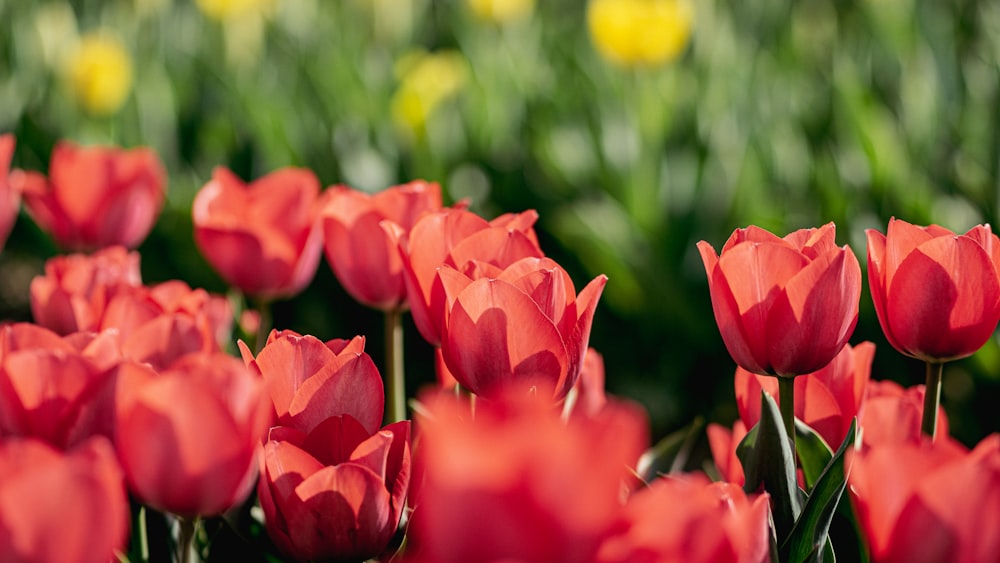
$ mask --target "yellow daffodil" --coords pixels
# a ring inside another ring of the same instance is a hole
[[[466,61],[457,51],[443,51],[436,53],[417,53],[406,56],[397,65],[397,71],[400,76],[400,84],[391,101],[391,111],[396,122],[414,131],[421,131],[433,111],[445,100],[458,92],[465,82],[467,70]]]
[[[468,0],[468,4],[473,13],[479,18],[484,20],[497,22],[501,24],[517,20],[522,19],[531,14],[534,8],[534,0]]]
[[[627,66],[660,64],[674,60],[680,55],[688,44],[694,20],[694,8],[689,0],[591,0],[588,9],[587,18],[592,39],[599,52],[610,61]]]
[[[109,115],[115,113],[122,106],[130,92],[133,80],[133,73],[131,57],[125,47],[119,39],[107,34],[97,33],[83,36],[69,55],[67,66],[67,72],[70,88],[78,103],[89,113],[101,115]]]

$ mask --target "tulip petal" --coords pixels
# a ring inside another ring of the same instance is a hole
[[[730,355],[737,364],[754,373],[767,374],[767,368],[763,359],[758,360],[752,348],[743,335],[743,329],[740,317],[739,306],[724,274],[718,265],[719,259],[711,245],[704,241],[700,241],[697,246],[701,255],[707,274],[714,315],[724,343]]]
[[[324,466],[335,465],[349,461],[358,446],[370,438],[371,434],[353,417],[349,415],[339,415],[330,417],[317,425],[308,435],[302,443],[302,447],[309,452]]]
[[[335,359],[336,355],[320,339],[307,335],[303,336],[288,334],[283,334],[270,341],[258,354],[255,362],[266,384],[268,393],[279,417],[287,414],[296,394],[306,380],[321,370],[325,364]]]
[[[329,362],[317,373],[303,382],[288,409],[289,424],[309,433],[327,417],[348,414],[355,418],[371,435],[377,431],[381,424],[384,407],[384,394],[381,376],[370,357],[364,353],[353,355],[342,355]]]

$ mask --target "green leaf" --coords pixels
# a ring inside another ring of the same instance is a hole
[[[857,422],[855,418],[844,441],[820,476],[790,534],[781,547],[783,561],[795,562],[808,561],[824,561],[822,555],[825,551],[831,522],[846,486],[845,452],[854,446]]]
[[[811,491],[825,468],[833,457],[833,452],[822,437],[810,427],[800,420],[795,418],[796,446],[799,461],[803,474],[807,491]]]
[[[668,435],[643,454],[639,461],[636,471],[643,482],[649,483],[661,475],[683,471],[690,457],[691,451],[704,425],[704,420],[698,417],[691,424]]]
[[[789,437],[785,430],[778,407],[774,399],[766,393],[762,391],[761,406],[761,419],[749,432],[737,447],[737,455],[743,466],[745,477],[744,489],[749,493],[757,493],[764,489],[770,495],[772,514],[779,545],[784,543],[802,509],[802,504],[796,478],[795,461]]]

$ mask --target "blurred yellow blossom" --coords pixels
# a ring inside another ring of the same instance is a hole
[[[504,23],[521,19],[531,14],[534,8],[534,0],[468,0],[468,4],[475,15],[481,19]]]
[[[197,7],[208,17],[217,21],[223,21],[235,18],[248,16],[267,15],[271,14],[276,6],[278,0],[196,0]]]
[[[391,101],[392,114],[397,123],[415,131],[421,131],[430,115],[443,101],[457,93],[465,83],[467,72],[466,60],[456,51],[447,50],[435,53],[415,52],[404,57],[396,64],[396,70],[400,80],[400,84]]]
[[[131,57],[123,44],[117,37],[104,33],[93,33],[82,36],[69,55],[66,67],[67,76],[71,90],[77,101],[85,110],[93,114],[106,115],[113,114],[123,105],[132,88],[133,74]]]
[[[689,41],[694,19],[694,8],[689,0],[591,0],[587,14],[590,33],[597,48],[602,55],[613,62],[625,65],[652,65],[674,60],[682,53]]]

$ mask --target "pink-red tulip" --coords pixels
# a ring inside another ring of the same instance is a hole
[[[405,308],[407,295],[403,274],[403,265],[395,237],[407,234],[422,214],[441,209],[442,204],[439,184],[416,181],[393,187],[372,195],[343,186],[336,186],[324,192],[323,223],[325,254],[336,276],[347,292],[356,300],[370,307],[386,311]],[[401,233],[391,234],[380,225],[387,220],[400,229]]]
[[[14,136],[10,134],[0,135],[0,249],[3,248],[16,220],[21,200],[19,180],[10,178],[9,173],[16,142]]]
[[[737,447],[747,434],[747,428],[742,420],[736,420],[731,430],[717,423],[709,424],[706,429],[708,441],[715,466],[722,481],[742,486],[745,482],[745,477],[742,465],[736,453]]]
[[[501,269],[524,257],[543,257],[533,227],[538,215],[533,211],[504,215],[488,222],[474,213],[461,209],[443,209],[425,215],[415,223],[408,236],[399,235],[399,249],[404,262],[404,276],[410,309],[415,323],[422,336],[434,346],[441,346],[444,320],[448,306],[437,272],[440,267],[448,266],[470,276],[486,264]]]
[[[277,424],[295,428],[307,434],[330,416],[349,415],[371,435],[375,433],[381,425],[384,407],[384,394],[381,376],[371,359],[364,351],[364,338],[359,336],[349,341],[333,340],[325,343],[312,336],[298,334],[291,331],[272,331],[264,347],[255,358],[243,342],[239,343],[243,358],[248,368],[261,375],[274,408]]]
[[[320,185],[314,173],[307,169],[283,168],[246,184],[225,167],[216,167],[211,180],[196,194],[192,210],[196,243],[203,256],[227,283],[252,296],[264,298],[286,297],[299,293],[314,277],[322,250],[322,235],[318,222]]]
[[[80,333],[65,337],[35,325],[19,323],[3,326],[0,333],[0,436],[30,436],[44,441],[59,449],[67,449],[94,435],[114,436],[114,403],[117,368],[120,357],[115,337],[109,333]]]
[[[622,502],[622,492],[648,439],[646,418],[639,408],[623,403],[611,402],[594,418],[577,418],[567,424],[550,402],[530,393],[508,393],[496,401],[477,400],[473,417],[467,405],[445,392],[425,399],[426,415],[417,419],[419,439],[415,452],[422,466],[423,479],[409,528],[407,553],[419,561],[476,561],[565,562],[593,561],[602,540],[609,534]]]
[[[755,374],[791,377],[816,371],[832,361],[850,337],[857,322],[861,285],[861,273],[858,261],[848,246],[836,247],[834,225],[830,223],[819,228],[798,230],[781,239],[760,227],[752,226],[734,231],[718,255],[709,243],[701,241],[698,246],[708,278],[714,314],[727,350],[739,366]]]
[[[31,281],[30,290],[31,310],[36,323],[64,335],[82,331],[98,331],[108,303],[114,295],[125,288],[138,287],[142,284],[139,266],[140,255],[119,246],[107,248],[90,255],[78,254],[53,257],[45,263],[45,275],[36,277]]]
[[[350,415],[329,417],[307,433],[288,427],[273,427],[265,445],[258,493],[268,533],[280,550],[298,560],[362,561],[375,557],[383,552],[395,533],[404,507],[410,473],[409,421],[400,421],[372,434]]]
[[[893,381],[870,381],[866,388],[864,405],[859,417],[859,424],[862,430],[862,446],[864,450],[889,444],[896,444],[908,442],[919,442],[921,438],[921,420],[924,402],[925,385],[915,385],[905,389]],[[948,418],[944,409],[939,405],[937,437],[947,436],[949,432]]]
[[[987,225],[977,225],[962,236],[937,225],[921,227],[891,218],[886,235],[871,229],[866,231],[868,242],[868,279],[877,316],[888,342],[903,354],[929,362],[941,362],[969,356],[978,350],[990,338],[1000,319],[1000,240]]]
[[[129,526],[129,507],[121,472],[109,443],[104,438],[95,438],[66,453],[60,452],[41,442],[29,439],[0,441],[0,562],[103,563],[117,559],[117,555],[124,552]]]
[[[749,499],[739,486],[728,483],[712,483],[698,475],[662,477],[631,496],[623,510],[614,532],[602,545],[596,561],[603,563],[616,563],[620,562],[649,563],[672,561],[691,563],[711,562],[760,563],[769,560],[769,508],[767,494]]]
[[[145,504],[186,517],[218,514],[243,501],[251,490],[257,475],[257,450],[270,420],[262,383],[252,375],[240,361],[227,355],[194,353],[184,356],[158,375],[146,364],[124,364],[119,373],[119,399],[117,409],[117,450],[131,489]]]
[[[994,434],[984,439],[971,453],[955,442],[940,436],[935,441],[909,442],[882,445],[854,457],[850,476],[851,500],[861,528],[864,533],[873,563],[928,563],[944,561],[967,562],[996,561],[1000,548],[1000,536],[994,532],[1000,529],[1000,435]]]
[[[593,417],[602,410],[608,401],[605,391],[605,369],[603,356],[592,348],[588,348],[585,354],[578,379],[574,388],[575,395],[572,413],[576,416]]]
[[[469,266],[488,271],[487,275],[474,274],[470,277],[455,269],[443,267],[437,271],[448,308],[442,336],[442,352],[445,364],[458,382],[474,393],[486,396],[496,395],[507,386],[540,385],[537,392],[557,400],[562,399],[576,383],[587,347],[595,308],[607,280],[603,275],[594,279],[577,295],[569,275],[551,259],[530,257],[521,259],[502,270],[489,264],[475,263]]]
[[[166,173],[157,155],[150,148],[123,149],[115,147],[82,147],[70,142],[59,142],[53,151],[50,162],[48,179],[38,173],[26,172],[22,180],[23,197],[27,210],[41,228],[52,236],[62,248],[77,250],[91,250],[117,245],[135,248],[145,239],[158,217],[165,198],[166,188]]]
[[[795,416],[816,431],[834,451],[846,436],[853,419],[859,415],[869,379],[875,347],[871,342],[864,342],[853,347],[846,345],[834,359],[823,368],[804,377],[797,377],[794,382],[795,398]],[[752,428],[760,419],[761,390],[767,391],[780,405],[777,379],[771,377],[752,374],[741,368],[737,368],[735,378],[736,399],[741,418],[747,428]]]

